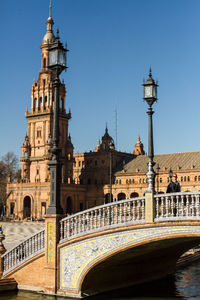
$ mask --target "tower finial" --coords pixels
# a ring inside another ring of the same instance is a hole
[[[150,64],[149,75],[150,79],[152,77],[151,66]]]
[[[49,16],[51,19],[52,15],[52,9],[51,0],[50,0],[49,11]]]

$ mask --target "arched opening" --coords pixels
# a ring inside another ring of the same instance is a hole
[[[113,202],[113,196],[111,193],[111,200],[110,197],[110,193],[107,193],[105,196],[105,204]]]
[[[24,199],[24,205],[23,214],[23,218],[30,218],[31,216],[31,198],[28,196],[27,195]]]
[[[134,198],[139,197],[139,194],[137,192],[133,192],[132,194],[131,192],[130,198]]]
[[[73,209],[72,204],[72,198],[71,197],[67,197],[66,204],[66,212],[67,214],[71,214],[72,212],[72,207]]]
[[[117,198],[118,200],[122,200],[126,199],[126,197],[125,193],[119,193]]]
[[[46,58],[44,58],[43,61],[43,68],[46,68]]]

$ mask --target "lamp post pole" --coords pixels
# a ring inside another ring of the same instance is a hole
[[[61,168],[62,164],[59,160],[60,149],[59,148],[59,95],[60,81],[59,76],[64,69],[66,69],[66,54],[65,54],[68,50],[64,48],[62,44],[59,40],[58,34],[56,40],[49,50],[49,67],[53,72],[54,78],[53,82],[54,98],[54,103],[53,126],[53,146],[51,150],[52,155],[52,159],[49,163],[50,171],[50,204],[47,210],[47,214],[63,214],[63,210],[60,204],[60,192],[61,172]]]
[[[148,159],[148,170],[146,175],[147,177],[147,191],[153,193],[155,192],[155,175],[154,168],[153,168],[155,164],[153,160],[154,159],[154,155],[153,134],[153,127],[152,116],[154,112],[152,109],[152,106],[155,101],[157,101],[157,86],[159,86],[155,83],[151,73],[151,69],[150,67],[149,76],[149,77],[146,82],[143,83],[144,89],[144,99],[147,103],[148,105],[148,109],[147,113],[149,118],[148,125]]]
[[[157,195],[159,192],[159,173],[160,167],[158,163],[157,165],[157,169],[156,167],[157,173]]]
[[[111,204],[112,200],[112,152],[114,149],[114,143],[112,140],[109,145],[110,157],[110,190],[109,201]]]

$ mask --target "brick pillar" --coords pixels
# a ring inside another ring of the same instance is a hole
[[[156,205],[154,197],[154,194],[150,192],[146,192],[145,197],[145,219],[147,223],[153,223],[154,221],[155,216],[156,212]]]
[[[64,216],[62,215],[46,215],[45,218],[45,287],[44,285],[45,292],[52,294],[55,294],[57,290],[58,278],[57,279],[59,268],[58,263],[59,265],[57,254],[57,246],[59,241],[60,235],[59,220]]]
[[[2,228],[0,225],[0,278],[2,277],[4,269],[3,260],[2,256],[6,251],[5,247],[4,247],[3,243],[2,243],[5,238],[5,234],[4,236]]]

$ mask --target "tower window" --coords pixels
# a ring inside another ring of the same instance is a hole
[[[37,130],[37,138],[41,138],[41,130]]]
[[[45,69],[46,65],[46,58],[44,58],[43,61],[43,66]]]

